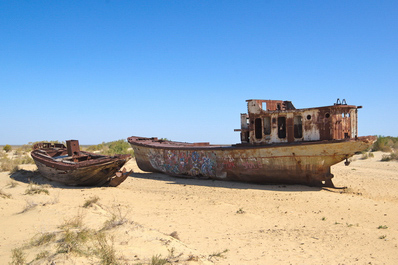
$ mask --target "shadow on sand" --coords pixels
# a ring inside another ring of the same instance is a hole
[[[261,184],[227,181],[214,180],[210,179],[188,178],[173,177],[162,173],[131,173],[128,177],[133,178],[156,180],[165,182],[170,185],[199,186],[233,189],[244,189],[276,191],[287,192],[295,192],[318,191],[325,189],[321,187],[312,187],[303,185],[281,184]],[[49,180],[42,176],[39,171],[33,171],[21,169],[10,175],[10,178],[16,181],[28,184],[33,182],[33,183],[41,185],[49,185],[54,188],[73,189],[87,189],[96,187],[98,186],[70,186],[57,182]],[[133,188],[134,184],[132,184]]]
[[[54,188],[71,189],[81,189],[94,188],[99,186],[70,186],[54,181],[52,181],[42,176],[39,171],[35,171],[20,169],[14,173],[10,174],[10,178],[16,181],[28,184],[30,183],[34,183],[40,185],[49,185]]]
[[[132,173],[131,177],[135,178],[148,179],[162,181],[167,182],[167,184],[176,185],[202,186],[219,188],[238,189],[268,190],[269,191],[293,192],[314,191],[319,191],[323,189],[322,187],[312,187],[303,185],[281,184],[260,184],[240,182],[207,179],[191,178],[187,178],[175,177],[171,176],[161,173]]]

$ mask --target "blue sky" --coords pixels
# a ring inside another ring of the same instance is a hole
[[[232,130],[240,127],[240,113],[247,112],[246,99],[267,99],[290,100],[298,108],[332,105],[337,98],[346,99],[348,104],[364,106],[359,112],[359,135],[398,135],[397,111],[398,89],[398,1],[392,1],[132,1],[25,1],[0,1],[0,86],[1,92],[0,115],[0,144],[23,144],[36,141],[78,139],[81,144],[94,144],[126,138],[133,135],[150,137],[154,136],[179,141],[207,141],[226,144],[239,142],[239,133]]]

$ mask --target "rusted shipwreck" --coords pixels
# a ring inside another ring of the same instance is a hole
[[[108,156],[81,151],[78,140],[71,140],[66,141],[67,147],[63,144],[53,143],[39,143],[34,145],[31,154],[41,174],[48,179],[72,186],[117,186],[126,179],[130,172],[126,172],[126,170],[120,171],[120,168],[130,159],[130,155],[126,154],[122,155]]]
[[[348,159],[356,153],[368,149],[377,138],[373,136],[358,137],[357,126],[357,113],[361,106],[347,105],[345,99],[329,106],[303,109],[296,109],[290,101],[272,100],[247,100],[248,108],[248,113],[241,114],[241,128],[234,131],[240,131],[241,137],[241,143],[232,145],[211,145],[207,143],[187,143],[170,141],[154,138],[148,138],[132,136],[127,139],[134,150],[137,163],[141,170],[152,172],[161,172],[174,176],[218,179],[258,183],[279,183],[334,187],[332,180],[331,166],[344,160],[348,163]]]

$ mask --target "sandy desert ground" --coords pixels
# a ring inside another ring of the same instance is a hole
[[[105,230],[109,245],[113,247],[120,264],[150,264],[152,256],[166,258],[174,264],[398,264],[398,162],[380,162],[382,153],[376,152],[374,157],[364,160],[356,156],[347,168],[342,162],[332,168],[335,185],[347,189],[326,189],[296,185],[257,185],[244,183],[204,180],[180,179],[161,174],[147,173],[139,170],[133,159],[126,165],[135,172],[117,188],[101,187],[86,188],[80,187],[68,187],[43,179],[35,170],[35,166],[26,166],[16,173],[0,172],[0,189],[4,195],[0,197],[0,264],[9,264],[12,259],[12,249],[21,248],[29,264],[99,264],[99,259],[94,256],[80,256],[76,254],[59,254],[60,239],[32,247],[33,239],[49,233],[58,234],[62,233],[61,227],[74,218],[80,218],[84,227],[98,231]],[[50,192],[30,195],[25,194],[30,181],[40,184]],[[124,220],[113,227],[103,230],[104,224],[118,217]],[[96,196],[99,200],[88,207],[82,206]],[[45,257],[35,260],[40,253],[46,253]]]

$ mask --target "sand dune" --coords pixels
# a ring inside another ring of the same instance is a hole
[[[342,162],[332,168],[335,185],[347,189],[326,189],[296,185],[264,185],[206,180],[179,179],[160,174],[141,172],[133,159],[126,165],[135,172],[117,188],[97,188],[67,187],[44,179],[34,171],[36,166],[29,166],[11,176],[8,172],[0,172],[0,189],[5,196],[0,197],[0,264],[8,264],[12,259],[12,249],[23,247],[27,262],[31,261],[46,250],[47,257],[37,260],[31,264],[49,264],[53,261],[57,264],[96,264],[100,259],[92,255],[88,257],[74,254],[58,254],[60,241],[55,241],[36,247],[30,245],[31,239],[46,233],[54,233],[59,236],[62,232],[61,226],[79,215],[84,227],[98,231],[113,218],[123,218],[121,224],[105,230],[109,245],[114,247],[120,264],[149,264],[153,256],[167,258],[174,264],[398,264],[398,162],[380,162],[382,153],[377,152],[373,158],[362,160],[357,155],[347,168]],[[25,191],[29,188],[29,181],[44,185],[50,194],[26,195]],[[98,196],[98,201],[88,208],[83,207],[86,201]],[[16,187],[10,187],[11,178],[15,179]]]

